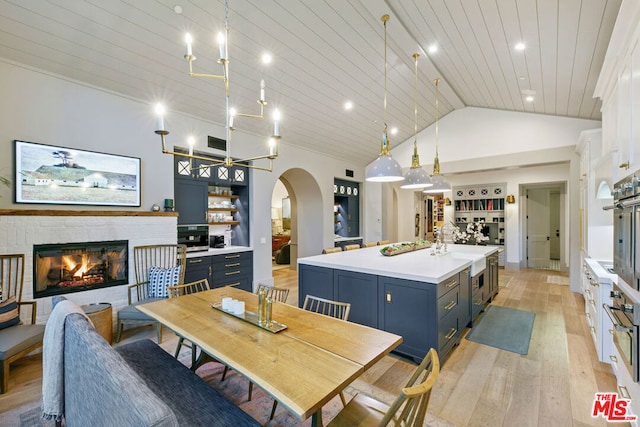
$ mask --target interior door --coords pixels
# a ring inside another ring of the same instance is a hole
[[[556,191],[550,193],[550,208],[549,213],[550,223],[550,227],[549,231],[550,235],[550,259],[556,260],[560,260],[560,214],[559,216],[560,208],[560,193]]]
[[[550,227],[550,193],[548,189],[529,189],[527,192],[527,266],[530,268],[548,268],[550,259],[550,237],[549,233]]]

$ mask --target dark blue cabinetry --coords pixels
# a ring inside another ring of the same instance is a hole
[[[351,303],[350,315],[348,320],[353,322],[372,327],[378,328],[377,315],[377,290],[378,276],[369,274],[357,273],[341,270],[333,270],[334,299],[338,301]]]
[[[235,286],[248,292],[252,292],[252,280],[253,276],[252,259],[252,250],[242,252],[205,256],[187,258],[185,274],[185,283],[187,283],[206,278],[209,282],[211,288],[216,288],[224,286]]]
[[[462,329],[469,323],[471,314],[470,299],[472,293],[468,268],[445,279],[439,283],[429,283],[328,268],[299,264],[299,303],[301,307],[306,293],[326,298],[351,303],[351,313],[348,320],[403,336],[403,342],[395,351],[418,360],[422,359],[430,348],[436,348],[442,360],[460,340]]]

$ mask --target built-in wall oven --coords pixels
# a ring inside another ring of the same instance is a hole
[[[639,171],[615,183],[613,192],[614,202],[613,208],[614,214],[613,227],[614,239],[613,246],[614,252],[613,269],[620,279],[636,290],[640,289],[640,189],[638,184]]]
[[[611,293],[612,305],[603,304],[603,308],[610,318],[613,325],[613,338],[614,344],[617,348],[620,356],[634,381],[636,382],[640,381],[640,364],[638,360],[639,352],[638,339],[640,320],[640,304],[630,299],[628,295],[618,286],[614,284]]]

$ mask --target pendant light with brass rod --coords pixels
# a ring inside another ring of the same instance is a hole
[[[432,186],[433,184],[427,173],[420,164],[417,146],[417,118],[418,114],[417,105],[417,91],[418,61],[419,53],[413,53],[414,63],[414,148],[411,167],[405,176],[405,179],[400,187],[403,189],[421,189]]]
[[[375,161],[371,163],[367,169],[366,180],[373,182],[389,182],[400,181],[404,179],[400,165],[392,158],[389,148],[389,143],[387,131],[386,111],[387,97],[386,85],[387,83],[387,40],[386,25],[390,15],[384,15],[380,18],[384,26],[384,98],[383,106],[384,112],[384,128],[381,143],[381,150],[379,156]]]
[[[440,167],[438,155],[438,139],[439,129],[438,125],[439,115],[439,96],[438,85],[440,79],[436,78],[434,81],[436,89],[436,109],[435,132],[435,147],[436,155],[434,160],[432,180],[433,186],[427,188],[422,192],[427,193],[442,193],[447,191],[451,191],[451,185],[440,173]]]

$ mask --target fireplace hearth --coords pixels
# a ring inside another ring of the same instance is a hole
[[[121,285],[128,283],[128,241],[124,240],[117,241],[85,242],[77,243],[34,245],[33,268],[33,294],[35,298]]]

